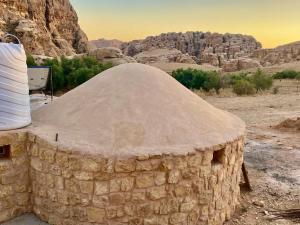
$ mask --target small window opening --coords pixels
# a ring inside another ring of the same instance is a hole
[[[9,159],[10,157],[10,145],[3,145],[5,146],[0,146],[0,159]]]
[[[224,164],[225,162],[225,148],[217,151],[214,151],[213,156],[213,158],[212,163],[215,164]]]

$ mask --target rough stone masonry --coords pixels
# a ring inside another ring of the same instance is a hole
[[[0,145],[11,145],[11,158],[6,160],[0,159],[0,223],[27,212],[33,212],[41,219],[55,225],[68,224],[82,224],[86,225],[99,224],[125,224],[166,225],[205,224],[218,225],[230,218],[238,202],[241,166],[243,159],[243,137],[225,145],[215,146],[205,151],[198,151],[192,154],[182,155],[156,155],[131,158],[122,160],[77,154],[53,145],[33,134],[21,131],[0,133]]]

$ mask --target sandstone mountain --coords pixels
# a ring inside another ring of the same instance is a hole
[[[265,66],[269,66],[279,64],[288,63],[298,61],[300,61],[300,41],[296,42],[295,42],[280,46],[277,47],[272,49],[263,49],[257,50],[253,52],[252,57],[258,59],[264,67]]]
[[[88,48],[88,41],[87,37],[78,24],[78,17],[69,0],[20,0],[0,0],[0,36],[2,36],[4,32],[15,34],[19,37],[24,45],[27,52],[37,55],[55,56],[72,55],[79,53],[87,52]]]
[[[89,42],[92,48],[99,48],[108,47],[121,48],[121,46],[123,43],[122,41],[115,39],[110,40],[102,38],[100,38],[102,39],[92,40]]]
[[[188,32],[184,33],[167,33],[156,36],[150,36],[143,40],[137,40],[122,44],[121,48],[125,55],[134,56],[141,52],[148,51],[154,48],[162,49],[160,48],[177,49],[183,53],[196,57],[198,63],[208,63],[212,65],[222,67],[223,63],[226,61],[243,57],[249,57],[256,49],[261,49],[261,44],[255,40],[252,36],[237,34],[222,34],[206,32]]]

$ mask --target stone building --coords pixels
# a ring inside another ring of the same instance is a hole
[[[215,108],[184,87],[167,74],[158,69],[145,65],[133,63],[121,65],[108,70],[33,113],[33,124],[26,129],[0,132],[0,223],[27,212],[32,212],[43,220],[55,225],[113,225],[117,224],[148,225],[187,225],[200,224],[220,225],[232,215],[238,202],[241,167],[243,160],[243,152],[245,125],[240,119],[231,114]]]

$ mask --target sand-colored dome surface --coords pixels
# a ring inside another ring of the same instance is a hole
[[[208,147],[233,141],[245,133],[245,123],[232,114],[215,108],[187,89],[166,73],[156,68],[142,64],[132,63],[118,66],[104,72],[46,106],[34,112],[33,117],[34,124],[31,128],[33,132],[50,141],[55,141],[55,133],[59,134],[58,143],[83,152],[111,156],[125,157],[137,155],[171,153],[178,154],[184,154],[196,150],[204,150]]]

